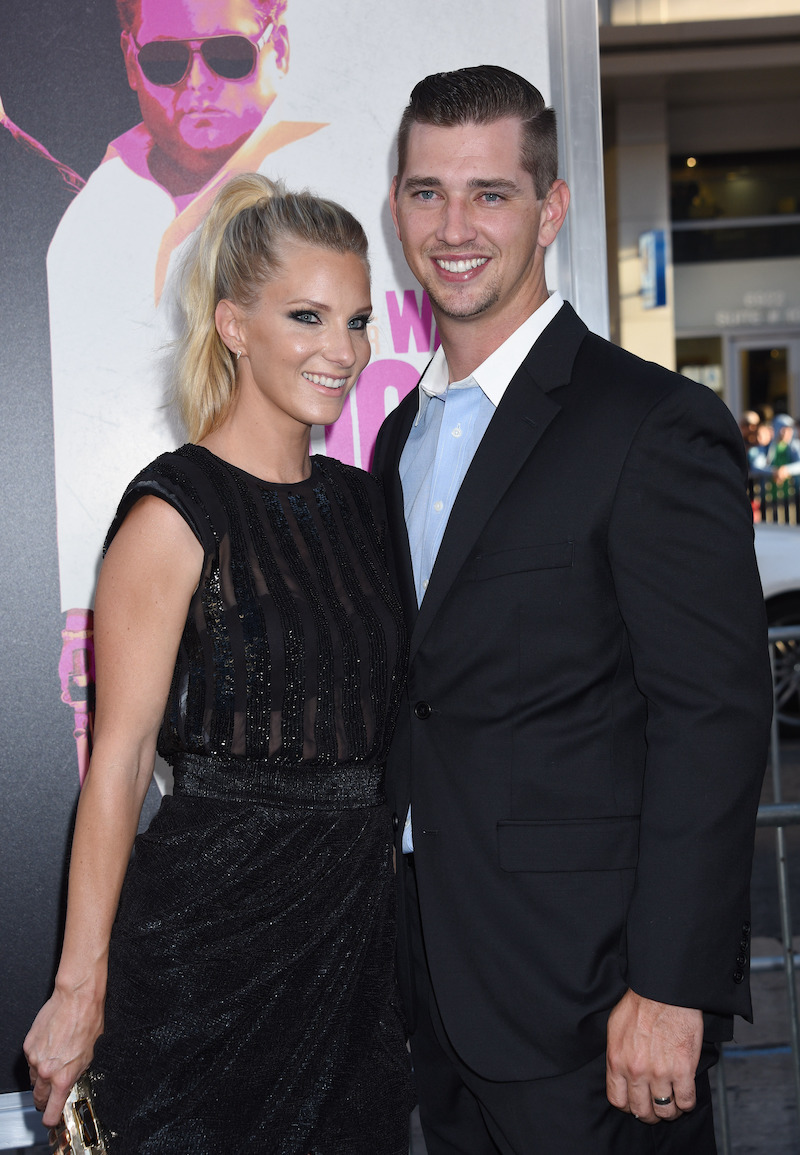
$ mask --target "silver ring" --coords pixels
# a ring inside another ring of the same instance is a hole
[[[653,1103],[657,1106],[665,1106],[669,1105],[672,1101],[672,1095],[669,1095],[665,1097],[653,1097]]]

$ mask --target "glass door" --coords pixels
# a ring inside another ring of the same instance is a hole
[[[800,416],[800,334],[784,332],[754,336],[728,336],[725,342],[726,379],[729,385],[729,405],[737,418],[746,411],[753,410],[768,419],[779,413],[788,413],[796,418]]]

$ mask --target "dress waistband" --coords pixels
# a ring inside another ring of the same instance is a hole
[[[301,766],[282,768],[264,761],[184,753],[175,756],[172,762],[174,777],[173,794],[216,799],[227,801],[253,802],[282,807],[296,806],[311,809],[352,809],[379,805],[385,802],[384,785],[384,766],[360,764],[319,767]]]

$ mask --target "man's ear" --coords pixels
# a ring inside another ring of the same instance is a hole
[[[553,184],[542,204],[538,241],[539,245],[546,247],[552,244],[564,222],[570,201],[570,193],[565,181],[557,179]]]
[[[136,55],[136,48],[131,33],[127,31],[123,31],[120,38],[120,44],[124,58],[127,77],[129,85],[134,91],[138,91],[140,76]]]
[[[402,240],[400,233],[397,212],[397,198],[398,178],[396,175],[392,181],[390,192],[390,207],[393,221],[398,239]]]
[[[232,301],[224,299],[217,304],[214,315],[215,326],[222,341],[233,354],[246,353],[246,347],[240,313],[237,307]]]
[[[271,41],[275,51],[276,65],[279,71],[285,75],[288,71],[290,59],[290,48],[288,32],[285,24],[279,24],[274,29],[271,37]]]

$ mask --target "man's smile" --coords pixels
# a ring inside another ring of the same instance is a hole
[[[463,273],[482,266],[486,264],[489,259],[488,257],[480,257],[452,259],[435,257],[432,258],[437,266],[444,271],[450,273]]]

